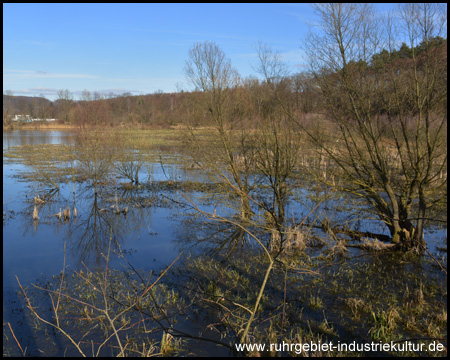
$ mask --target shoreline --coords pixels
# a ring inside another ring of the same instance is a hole
[[[8,126],[3,126],[3,131],[18,130],[79,130],[81,129],[79,125],[69,124],[58,124],[36,123],[23,123],[19,124],[12,124]],[[121,124],[112,126],[107,126],[111,128],[132,129],[140,130],[144,129],[151,130],[179,130],[185,127],[182,125],[174,125],[165,127],[161,126],[154,126],[142,124],[130,124],[126,125]],[[86,125],[85,127],[86,129],[95,127],[96,126]],[[202,127],[197,128],[202,130]]]
[[[9,126],[3,126],[3,131],[14,130],[55,130],[71,129],[69,130],[77,129],[78,127],[74,125],[68,124],[35,124],[31,123],[33,124],[13,124]]]

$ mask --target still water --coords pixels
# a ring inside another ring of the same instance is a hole
[[[107,252],[112,228],[114,241],[127,256],[128,260],[136,267],[145,269],[166,266],[181,252],[179,237],[186,231],[180,228],[183,224],[180,205],[177,201],[182,200],[176,192],[142,192],[124,191],[118,185],[113,192],[100,191],[96,197],[86,183],[75,183],[75,194],[73,182],[62,183],[59,191],[50,193],[36,183],[22,180],[19,174],[28,168],[25,165],[9,160],[3,163],[3,289],[13,288],[17,286],[16,275],[23,283],[28,283],[40,277],[46,278],[61,271],[64,259],[64,246],[66,242],[66,268],[72,270],[87,266],[93,270],[102,264],[104,257]],[[73,145],[75,133],[68,131],[15,130],[3,132],[3,150],[14,146],[48,144],[60,144]],[[179,180],[188,178],[203,181],[198,174],[192,172],[188,174],[175,165],[162,169],[160,163],[154,163],[152,171],[152,181],[158,182],[167,179],[168,173]],[[446,237],[446,229],[427,229],[426,236],[429,249],[434,253],[437,246],[446,246],[443,241]],[[332,219],[349,218],[348,214],[338,211],[339,199],[324,203],[318,210],[317,214],[325,214]],[[303,217],[314,204],[310,203],[292,201],[287,208],[287,214]],[[126,200],[129,210],[127,215],[117,215],[110,211],[116,196]],[[38,195],[50,197],[50,201],[39,207],[39,223],[32,222],[32,214],[34,205],[33,198]],[[67,222],[59,221],[54,215],[66,207],[77,208],[78,216]],[[376,233],[387,233],[377,221],[365,220],[364,229]],[[308,198],[304,190],[298,190],[297,198]],[[121,267],[120,262],[113,260],[111,266]],[[117,185],[128,180],[117,178]],[[207,211],[212,209],[205,204]]]
[[[208,246],[208,242],[203,240],[209,237],[208,230],[201,225],[190,227],[184,215],[187,211],[184,199],[175,191],[165,188],[147,188],[137,191],[120,186],[128,181],[116,176],[112,186],[102,187],[96,196],[92,186],[85,182],[74,182],[61,183],[59,191],[49,191],[36,182],[23,180],[22,173],[31,169],[19,162],[9,159],[3,162],[3,308],[4,324],[10,322],[16,330],[22,326],[16,308],[18,301],[16,291],[18,287],[16,276],[24,286],[37,282],[44,282],[62,271],[64,264],[67,272],[84,269],[97,270],[104,269],[106,254],[111,251],[110,268],[123,269],[128,265],[116,254],[120,251],[136,269],[148,270],[163,269],[182,253],[186,256]],[[3,149],[24,145],[57,144],[74,145],[74,132],[50,131],[10,131],[3,133]],[[174,165],[166,165],[164,171],[159,163],[155,162],[152,166],[151,178],[144,180],[156,184],[167,180],[168,175],[176,181],[193,180],[199,182],[205,182],[199,174]],[[314,200],[308,200],[309,191],[298,189],[286,210],[287,218],[303,218],[314,206]],[[340,198],[322,203],[314,216],[326,216],[342,222],[351,220],[352,215],[340,210]],[[425,235],[429,250],[437,256],[439,247],[446,247],[446,228],[429,228]],[[225,213],[228,209],[219,207],[201,192],[191,191],[190,194],[203,209],[210,212],[214,210]],[[366,220],[361,225],[361,230],[377,233],[387,233],[376,221]],[[34,198],[38,196],[47,198],[44,204],[39,205],[39,222],[33,221]],[[68,207],[73,211],[69,221],[61,221],[54,215]],[[128,212],[116,214],[112,209],[116,198],[122,199],[122,209],[127,206]],[[175,156],[172,154],[159,154],[161,159],[165,156]],[[76,207],[78,214],[76,218],[72,215]],[[142,173],[141,179],[145,179],[146,174]],[[25,337],[26,332],[20,334]]]
[[[140,269],[153,268],[169,263],[179,254],[174,241],[174,231],[178,225],[177,210],[174,206],[151,206],[137,208],[134,201],[130,198],[129,213],[117,215],[110,210],[114,196],[136,195],[123,194],[119,188],[113,193],[100,192],[97,196],[84,184],[77,183],[73,194],[73,183],[62,184],[58,192],[48,192],[36,183],[21,181],[19,173],[27,169],[25,165],[9,162],[3,162],[3,211],[4,215],[3,238],[3,285],[5,290],[17,286],[16,276],[25,284],[40,278],[46,278],[61,271],[64,259],[64,243],[66,243],[66,269],[70,270],[79,269],[86,266],[94,270],[97,265],[102,267],[104,256],[107,252],[112,228],[114,240],[127,255],[127,259]],[[74,144],[74,133],[57,131],[15,131],[3,133],[3,148],[30,144]],[[47,195],[51,200],[39,208],[40,221],[36,224],[32,219],[33,200],[36,195]],[[66,207],[77,208],[78,216],[66,222],[58,220],[54,215]],[[164,175],[161,169],[155,168],[153,180],[161,179]],[[120,263],[113,258],[111,266],[119,267]],[[156,199],[158,194],[141,194],[140,198],[149,195]]]

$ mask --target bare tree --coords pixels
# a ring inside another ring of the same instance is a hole
[[[233,191],[241,198],[241,214],[243,219],[248,219],[252,212],[248,197],[249,190],[248,172],[249,168],[248,157],[249,152],[247,139],[248,133],[242,123],[239,110],[235,107],[239,104],[238,98],[239,94],[236,88],[240,80],[237,71],[232,68],[230,60],[226,58],[224,53],[215,43],[209,42],[195,44],[189,53],[189,58],[186,63],[185,74],[197,91],[201,91],[202,95],[201,101],[213,126],[219,147],[214,150],[215,155],[220,154],[231,175],[231,182],[236,186]],[[210,155],[214,155],[201,150],[201,155],[218,175],[222,177],[228,177],[220,169]]]
[[[301,110],[304,113],[310,113],[319,108],[320,98],[318,91],[317,85],[313,75],[307,72],[302,72],[292,76],[292,88],[294,92],[295,98],[295,102],[296,108]]]
[[[254,151],[255,163],[256,168],[262,176],[270,191],[271,202],[265,205],[265,211],[268,218],[269,225],[280,233],[284,233],[285,209],[290,190],[288,183],[289,177],[293,174],[297,161],[297,155],[299,151],[299,137],[287,122],[288,120],[279,112],[276,113],[258,121],[258,132],[254,139],[255,143]]]
[[[93,100],[93,98],[91,92],[85,89],[85,90],[82,91],[80,98],[83,101],[89,101]]]
[[[329,114],[338,126],[339,132],[333,141],[319,143],[340,169],[347,185],[344,189],[365,199],[371,206],[378,218],[386,224],[390,231],[393,243],[409,245],[419,243],[424,248],[423,226],[432,190],[441,189],[446,185],[446,112],[442,114],[440,103],[446,99],[446,88],[438,87],[439,77],[446,73],[446,61],[439,60],[438,51],[429,46],[430,37],[439,35],[438,5],[401,5],[400,10],[401,19],[411,43],[412,57],[404,61],[390,61],[373,66],[372,59],[382,51],[383,47],[398,40],[393,30],[383,33],[385,27],[373,16],[374,12],[369,4],[324,4],[314,5],[319,19],[319,32],[311,32],[307,39],[307,50],[310,60],[311,70],[321,89]],[[420,43],[424,44],[422,53],[419,57],[413,50]],[[413,205],[418,201],[417,216],[412,215]],[[319,139],[310,134],[317,143]]]
[[[87,130],[80,131],[77,136],[76,155],[78,162],[80,173],[87,178],[91,180],[94,186],[94,193],[98,194],[98,184],[102,181],[104,181],[112,168],[114,161],[116,155],[114,149],[117,142],[116,135],[109,129],[105,129],[100,127],[93,127]]]
[[[61,117],[64,122],[66,123],[70,122],[69,116],[72,109],[73,101],[73,95],[68,89],[64,90],[60,89],[62,90],[58,90],[57,94],[58,98],[57,99],[60,110]]]
[[[3,126],[9,126],[11,122],[12,103],[11,99],[7,99],[7,100],[3,102]],[[9,97],[13,96],[13,92],[10,90],[6,90],[3,94]]]

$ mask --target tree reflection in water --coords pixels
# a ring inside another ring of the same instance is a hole
[[[180,245],[180,248],[195,249],[210,255],[215,255],[220,253],[224,253],[226,257],[232,255],[233,251],[243,248],[248,242],[244,229],[235,225],[225,222],[220,222],[212,220],[207,220],[202,216],[193,216],[186,216],[180,223],[177,229],[177,241]]]
[[[99,193],[91,193],[84,196],[83,201],[84,215],[79,211],[78,219],[77,223],[72,225],[68,234],[69,241],[72,254],[79,264],[89,264],[101,266],[105,254],[107,254],[111,237],[112,239],[111,246],[113,251],[119,253],[121,245],[131,236],[144,228],[149,220],[150,214],[150,208],[142,209],[129,205],[134,203],[133,198],[137,196],[137,191],[124,190],[119,195],[121,208],[123,203],[126,203],[130,210],[126,215],[122,213],[116,214],[111,207],[114,203],[111,189],[107,189]]]

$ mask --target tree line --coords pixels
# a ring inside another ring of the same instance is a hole
[[[132,96],[129,92],[119,95],[84,91],[80,100],[75,100],[73,93],[68,90],[59,90],[55,101],[51,101],[42,96],[36,97],[16,96],[10,91],[6,91],[3,96],[3,125],[8,125],[15,114],[26,114],[36,118],[56,118],[61,123],[76,125],[81,127],[98,124],[114,126],[123,126],[144,125],[164,128],[189,123],[193,120],[201,127],[204,123],[205,117],[198,117],[193,108],[201,94],[195,91],[182,91],[174,93],[157,92],[153,94]],[[427,45],[424,41],[412,48],[403,42],[399,47],[391,50],[383,49],[372,56],[370,60],[349,61],[347,65],[350,69],[354,68],[360,71],[373,72],[385,71],[389,67],[398,74],[412,68],[412,61],[420,61],[419,68],[423,66],[427,54],[437,58],[446,59],[447,49],[447,39],[439,36],[429,38]],[[324,112],[325,100],[319,83],[310,70],[290,75],[283,75],[278,81],[279,94],[282,88],[284,101],[291,109],[304,114]],[[258,94],[267,92],[267,80],[251,76],[238,81],[234,86],[237,91],[247,92],[249,101],[244,105],[256,108],[261,115],[265,107],[271,107],[271,100],[258,98]],[[437,80],[441,97],[440,110],[446,110],[446,69]],[[374,111],[382,113],[387,111],[379,101]],[[336,73],[329,73],[330,77],[339,75]],[[196,119],[189,119],[195,115]]]

